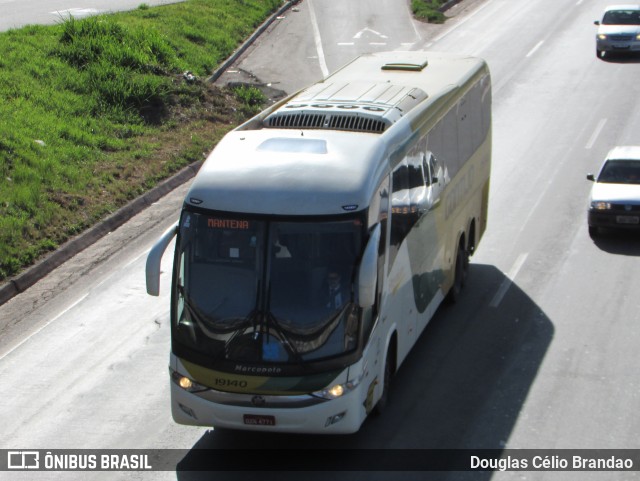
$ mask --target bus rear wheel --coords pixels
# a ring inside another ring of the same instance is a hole
[[[457,250],[454,272],[454,281],[447,295],[447,300],[451,303],[455,303],[459,301],[463,287],[464,287],[468,273],[469,261],[469,254],[464,248],[461,242]]]

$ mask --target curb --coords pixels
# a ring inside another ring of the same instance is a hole
[[[116,229],[171,191],[194,177],[198,171],[203,161],[198,161],[186,167],[141,196],[135,199],[106,218],[76,237],[68,241],[55,251],[21,273],[0,285],[0,306],[17,295],[25,291],[56,268],[112,231]],[[301,0],[289,0],[274,13],[226,60],[215,71],[206,81],[213,82],[221,76],[256,40],[275,20],[292,6],[296,4]]]
[[[59,266],[106,235],[119,227],[143,210],[195,176],[204,161],[199,161],[184,168],[173,176],[165,180],[149,191],[130,202],[106,218],[76,237],[68,241],[59,248],[34,265],[15,277],[11,279],[0,287],[0,305],[26,290]]]
[[[302,0],[289,0],[275,13],[260,26],[225,62],[223,62],[211,76],[206,79],[207,82],[214,82],[241,56],[274,21],[291,7]]]
[[[443,13],[452,7],[464,0],[450,0],[444,4],[440,7],[437,10]]]
[[[113,231],[174,189],[188,181],[196,175],[203,161],[198,161],[186,167],[176,174],[141,196],[135,199],[105,219],[81,234],[65,243],[58,249],[20,274],[10,279],[0,286],[0,306],[17,295],[25,291],[56,268],[109,233]],[[275,20],[300,0],[289,0],[273,14],[226,60],[215,71],[211,76],[207,78],[205,82],[215,82],[257,39]],[[450,0],[439,9],[445,11],[463,0]]]

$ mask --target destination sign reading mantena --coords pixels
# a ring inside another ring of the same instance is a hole
[[[226,449],[154,449],[56,450],[17,450],[0,450],[0,471],[158,471],[329,471],[572,471],[640,471],[640,449],[559,449],[553,450],[497,449],[297,449],[294,460],[287,449],[234,450]]]

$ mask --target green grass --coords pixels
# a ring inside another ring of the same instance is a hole
[[[183,3],[151,8],[142,3],[135,11],[78,20],[68,18],[53,26],[32,26],[0,33],[0,220],[0,280],[11,277],[43,255],[185,165],[201,158],[234,123],[259,110],[259,95],[252,91],[213,92],[202,81],[191,83],[184,81],[182,72],[189,71],[204,79],[281,4],[281,0],[188,0]],[[203,113],[201,106],[206,100],[217,113],[215,117]],[[236,102],[241,108],[229,107]]]
[[[188,164],[203,158],[228,130],[260,110],[265,99],[257,89],[242,87],[236,90],[214,89],[203,81],[281,4],[283,0],[188,0],[182,3],[153,8],[143,3],[133,11],[82,19],[64,18],[55,26],[31,26],[0,33],[0,281],[10,278],[52,250]],[[411,0],[415,17],[440,23],[445,17],[437,10],[446,0]],[[189,71],[200,80],[186,82],[183,73]]]

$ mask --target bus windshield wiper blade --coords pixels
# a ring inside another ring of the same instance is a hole
[[[185,294],[183,287],[179,286],[178,291],[184,302],[185,307],[191,320],[209,337],[213,339],[217,338],[226,331],[233,329],[233,325],[240,323],[240,328],[236,327],[235,329],[238,330],[246,325],[250,317],[244,318],[231,317],[227,318],[216,318],[203,314],[199,307],[193,301],[189,296]],[[224,303],[226,299],[222,299],[214,310]]]
[[[274,316],[270,311],[266,313],[267,325],[271,325],[278,334],[281,340],[283,345],[287,350],[293,357],[300,365],[304,367],[304,361],[301,355],[293,343],[291,343],[284,330],[275,316]]]
[[[250,324],[253,325],[254,335],[256,332],[256,320],[260,314],[260,313],[257,309],[253,309],[244,320],[242,329],[236,329],[225,343],[225,356],[228,360],[230,358],[229,353],[230,348],[233,343],[243,335],[245,334],[245,330],[244,326],[246,326]]]

